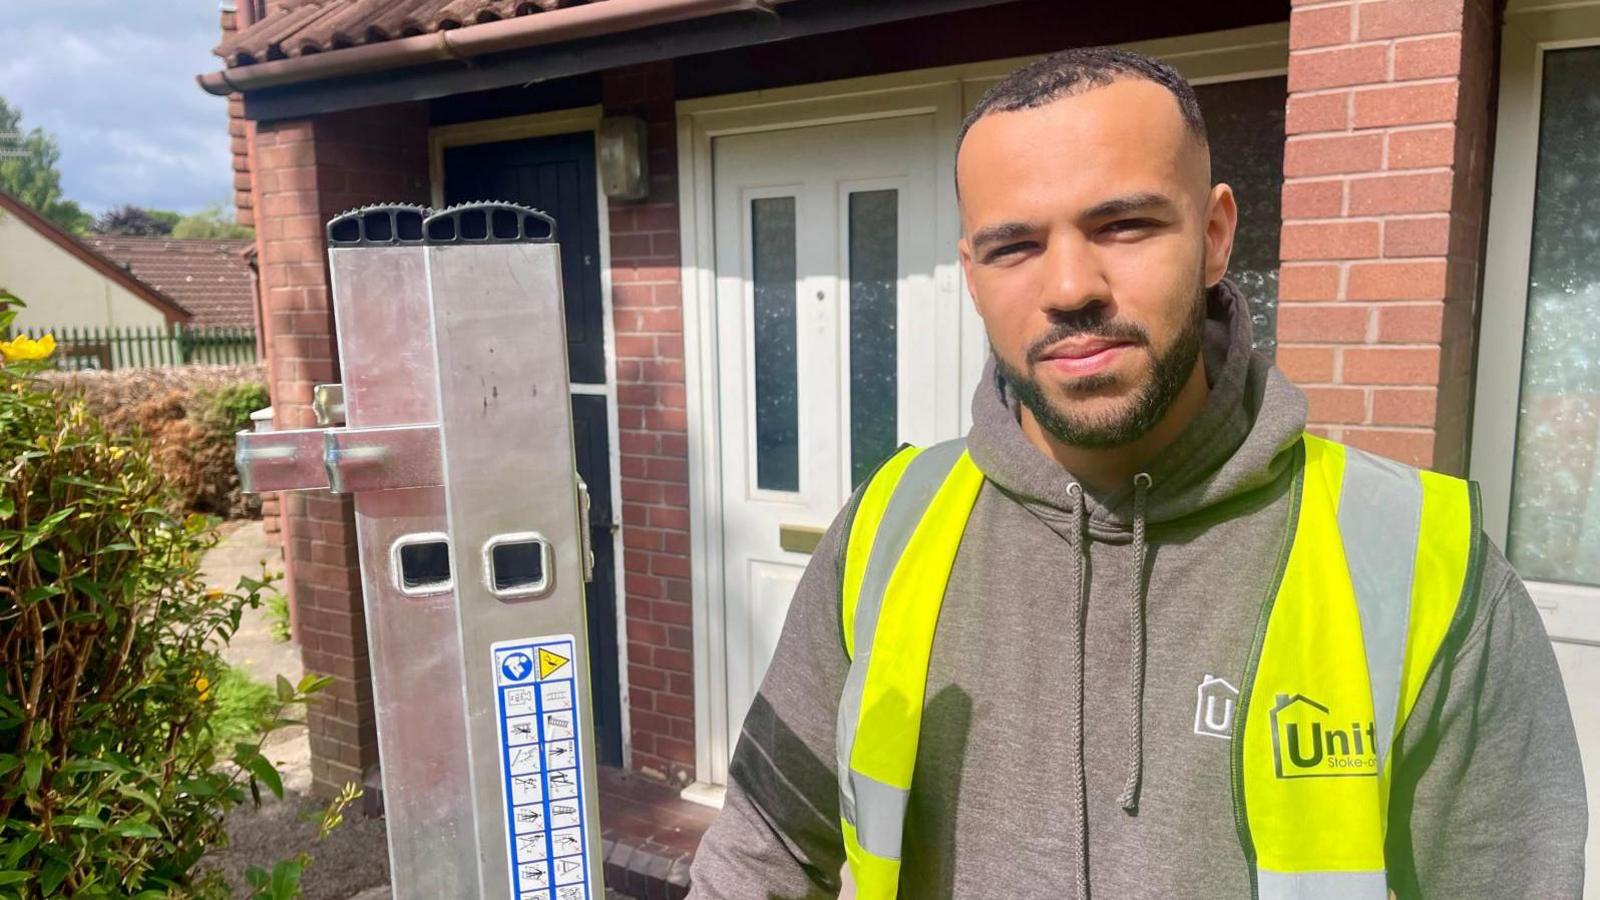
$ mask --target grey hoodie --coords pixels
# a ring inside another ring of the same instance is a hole
[[[900,896],[905,900],[952,898],[1148,898],[1249,896],[1249,873],[1234,821],[1228,739],[1196,732],[1199,688],[1209,678],[1241,685],[1258,619],[1291,510],[1292,451],[1305,426],[1305,398],[1250,345],[1249,311],[1226,281],[1209,295],[1205,363],[1211,390],[1206,408],[1152,466],[1137,517],[1133,485],[1107,493],[1078,486],[1072,475],[1028,443],[1014,405],[991,368],[974,399],[969,451],[985,477],[951,575],[932,651],[923,725],[906,824]],[[1581,895],[1587,812],[1576,739],[1553,651],[1526,590],[1499,551],[1492,550],[1480,583],[1398,739],[1387,850],[1390,887],[1398,897],[1575,898]],[[843,861],[835,769],[835,716],[849,664],[839,633],[840,516],[821,543],[795,594],[776,653],[733,755],[724,809],[701,843],[691,874],[694,900],[832,897]]]

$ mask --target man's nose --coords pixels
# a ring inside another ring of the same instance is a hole
[[[1097,303],[1110,302],[1110,288],[1099,259],[1091,244],[1078,235],[1055,237],[1048,243],[1045,257],[1045,283],[1040,295],[1040,306],[1046,313],[1073,312]]]

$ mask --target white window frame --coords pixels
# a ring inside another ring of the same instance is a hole
[[[1501,80],[1481,319],[1479,340],[1470,473],[1481,486],[1485,532],[1503,547],[1508,531],[1525,336],[1545,53],[1549,51],[1600,45],[1600,2],[1560,3],[1539,0],[1509,4],[1502,36]],[[1553,640],[1600,646],[1600,588],[1534,581],[1527,583]]]
[[[719,806],[734,735],[725,726],[726,685],[721,540],[720,449],[715,431],[719,408],[715,321],[715,248],[712,217],[712,143],[715,136],[908,115],[932,114],[945,145],[938,149],[939,239],[949,254],[935,259],[935,285],[939,296],[959,293],[961,322],[942,324],[935,353],[962,360],[961,396],[938,404],[942,429],[946,416],[960,430],[971,425],[966,403],[988,351],[985,336],[965,292],[956,251],[959,226],[954,214],[954,144],[962,116],[988,87],[1038,55],[681,101],[677,103],[681,258],[689,446],[692,595],[697,783],[684,790],[685,798]],[[1288,22],[1132,43],[1122,46],[1166,60],[1196,85],[1283,75],[1288,69]]]
[[[1549,51],[1600,45],[1600,2],[1511,1],[1506,12],[1502,34],[1501,77],[1480,324],[1470,474],[1481,486],[1485,532],[1504,547],[1508,531],[1528,299],[1545,54]],[[1568,679],[1580,741],[1593,738],[1592,712],[1579,704],[1600,646],[1600,588],[1529,580],[1527,586]],[[1587,894],[1600,895],[1600,834],[1592,828],[1588,841]],[[1600,808],[1600,791],[1591,759],[1587,786],[1591,808]]]

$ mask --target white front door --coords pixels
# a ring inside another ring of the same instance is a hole
[[[721,542],[726,710],[728,753],[771,658],[796,584],[810,557],[803,545],[833,519],[857,483],[904,440],[924,444],[948,435],[936,434],[936,399],[939,381],[959,378],[957,360],[936,361],[935,222],[935,136],[933,115],[911,116],[718,137],[713,142],[718,401],[714,435],[720,450],[720,527],[708,537]]]

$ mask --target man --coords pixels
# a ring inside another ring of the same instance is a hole
[[[1554,656],[1528,594],[1502,555],[1483,539],[1467,483],[1413,470],[1304,434],[1305,398],[1251,346],[1249,310],[1225,276],[1237,217],[1231,188],[1212,184],[1204,126],[1193,91],[1169,66],[1120,50],[1077,50],[1034,63],[997,84],[969,115],[956,158],[965,276],[994,351],[965,442],[899,453],[862,488],[817,548],[733,757],[725,808],[701,844],[692,873],[694,898],[833,897],[847,856],[860,898],[1279,897],[1578,897],[1587,811],[1575,736]]]

